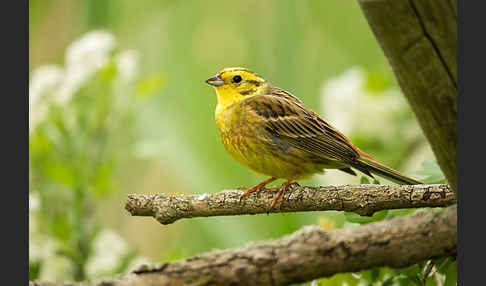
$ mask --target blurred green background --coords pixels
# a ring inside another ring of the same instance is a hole
[[[210,193],[241,186],[252,186],[265,178],[239,165],[225,151],[219,139],[214,120],[216,97],[213,90],[203,82],[224,67],[243,66],[255,71],[274,84],[293,93],[352,139],[359,147],[390,166],[419,179],[424,178],[417,174],[424,160],[435,161],[415,119],[399,89],[388,64],[369,28],[356,1],[317,1],[267,0],[231,1],[29,0],[29,66],[31,73],[31,93],[35,69],[54,64],[68,71],[68,52],[70,45],[91,31],[104,30],[116,39],[116,47],[109,51],[109,60],[70,97],[69,105],[55,104],[48,108],[49,114],[30,135],[32,213],[38,212],[38,228],[31,232],[31,238],[37,232],[61,242],[55,255],[64,255],[78,266],[59,267],[63,274],[48,270],[47,253],[31,259],[31,277],[55,280],[96,278],[85,267],[96,250],[94,239],[107,228],[125,249],[126,263],[107,270],[104,274],[123,272],[135,258],[150,262],[170,261],[187,257],[216,248],[240,247],[251,241],[281,237],[309,224],[320,224],[329,229],[354,224],[341,212],[321,212],[209,218],[183,220],[164,227],[151,218],[132,217],[123,209],[127,193]],[[361,178],[331,171],[299,183],[314,185],[359,183]],[[122,67],[116,61],[118,53],[137,50],[136,74],[130,82],[119,78]],[[31,116],[41,108],[32,103]],[[66,182],[66,175],[76,179]]]

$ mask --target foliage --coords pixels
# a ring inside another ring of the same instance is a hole
[[[434,265],[430,273],[424,281],[423,277],[428,261],[424,261],[402,269],[393,269],[386,267],[378,267],[362,271],[358,273],[338,274],[328,278],[318,280],[318,285],[343,285],[344,283],[348,285],[414,285],[418,286],[441,285],[455,285],[457,278],[457,264],[454,258],[441,258],[433,260]],[[361,216],[352,212],[344,212],[344,216],[346,220],[344,226],[350,226],[358,224],[366,224],[398,216],[409,215],[419,210],[413,209],[402,209],[400,210],[385,210],[374,213],[372,216]],[[429,161],[425,161],[421,164],[425,168],[419,172],[428,178],[444,178],[443,174],[436,164]],[[363,176],[361,179],[361,184],[369,184],[369,179]]]
[[[321,104],[323,117],[349,137],[353,143],[363,150],[394,168],[410,164],[410,161],[414,159],[414,155],[428,149],[427,142],[421,133],[418,125],[404,97],[396,86],[394,86],[389,74],[379,70],[361,67],[353,67],[343,73],[328,79],[321,86]],[[336,183],[337,178],[341,182],[350,176],[340,176],[335,179],[324,176],[321,181]],[[406,166],[409,171],[415,170],[415,166],[410,167]]]
[[[437,163],[431,161],[425,160],[427,161],[422,162],[422,170],[416,172],[420,175],[425,176],[425,177],[422,181],[429,184],[440,184],[447,183],[445,176],[441,170]]]
[[[89,278],[124,271],[139,260],[133,253],[156,262],[186,258],[216,248],[239,247],[249,242],[279,237],[297,230],[305,224],[318,223],[327,229],[340,228],[411,213],[416,210],[395,210],[364,217],[335,211],[254,216],[218,217],[201,220],[187,220],[163,227],[153,221],[130,217],[124,214],[123,203],[127,193],[179,192],[200,193],[255,184],[263,178],[232,161],[220,143],[214,122],[215,95],[203,81],[223,67],[244,66],[254,70],[276,85],[293,93],[344,133],[359,147],[394,168],[412,175],[424,159],[433,160],[433,156],[409,107],[400,92],[387,62],[355,1],[304,1],[280,0],[232,2],[178,1],[98,1],[30,0],[29,5],[29,60],[31,72],[30,99],[41,88],[46,94],[41,104],[30,104],[30,190],[29,276],[59,281],[74,279],[76,271]],[[379,267],[379,272],[347,273],[319,280],[319,285],[401,285],[410,280],[406,274],[392,278],[399,271]],[[103,34],[91,43],[98,55],[80,59],[64,48],[79,35],[101,27],[109,29],[114,35]],[[359,178],[333,171],[300,184],[335,184],[358,183]],[[120,256],[120,265],[105,268],[88,265],[104,264],[100,245],[110,240]],[[426,285],[432,285],[436,275],[431,273]],[[37,79],[44,70],[44,76],[39,86]],[[120,49],[134,46],[138,52]],[[90,68],[71,69],[72,64]],[[437,179],[431,172],[422,175]],[[438,274],[447,274],[448,266]],[[62,91],[59,96],[50,91]],[[104,273],[94,273],[95,267]]]
[[[66,49],[66,67],[52,66],[43,66],[33,70],[30,88],[30,131],[29,138],[30,188],[29,279],[41,278],[49,279],[82,280],[116,272],[124,272],[136,256],[116,232],[105,228],[93,218],[94,199],[106,199],[117,188],[114,176],[118,160],[123,159],[123,149],[130,145],[135,100],[130,86],[136,81],[137,52],[133,51],[117,51],[114,36],[106,31],[94,31],[77,40]]]

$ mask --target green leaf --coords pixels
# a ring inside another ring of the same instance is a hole
[[[404,275],[400,275],[394,278],[394,282],[398,282],[398,285],[409,286],[414,285],[419,286],[422,284],[417,284],[416,281],[415,281],[409,277]]]
[[[393,276],[391,277],[389,277],[382,282],[381,285],[382,286],[389,286],[393,285],[393,284],[395,277]]]
[[[361,278],[372,284],[377,281],[380,275],[380,268],[376,267],[371,269],[365,270],[360,272],[361,276]]]
[[[415,172],[419,175],[425,176],[425,178],[421,180],[425,183],[431,184],[438,183],[444,183],[446,180],[444,175],[442,171],[438,165],[434,162],[426,160],[427,161],[422,162],[422,170]]]
[[[417,276],[420,272],[420,268],[418,264],[417,264],[412,265],[412,266],[401,269],[400,272],[401,273],[407,276]]]
[[[356,286],[360,285],[360,279],[356,278],[352,273],[340,273],[332,276],[328,278],[323,278],[318,280],[318,285],[323,286],[340,286],[345,285],[352,286]]]
[[[41,268],[41,263],[37,261],[30,261],[29,259],[29,279],[30,281],[38,279],[40,274]]]
[[[455,261],[451,263],[450,263],[447,271],[445,280],[444,285],[445,286],[453,286],[457,285],[457,262]]]
[[[389,218],[397,217],[402,216],[409,215],[415,212],[418,209],[409,208],[411,209],[399,209],[389,210],[388,217]]]
[[[360,184],[380,184],[380,182],[375,178],[373,178],[373,182],[371,183],[368,177],[362,176],[361,176],[360,180]]]
[[[408,267],[398,270],[398,273],[403,276],[407,277],[406,283],[414,283],[411,285],[419,285],[419,286],[423,285],[421,278],[422,271],[422,267],[420,267],[418,263]]]
[[[438,286],[435,276],[435,274],[431,273],[427,278],[424,285],[427,286]],[[439,277],[438,277],[439,279],[441,278]],[[437,275],[439,275],[438,273]]]
[[[52,219],[52,232],[54,236],[58,239],[63,242],[65,242],[69,241],[70,237],[70,232],[71,228],[69,223],[68,216],[64,214],[56,214]]]
[[[453,263],[453,259],[449,257],[446,257],[438,259],[435,262],[436,268],[439,273],[446,274],[451,263]]]
[[[364,176],[361,176],[360,180],[360,184],[370,184],[370,182],[368,178]]]
[[[376,212],[370,217],[371,216],[362,216],[353,212],[344,212],[345,217],[348,222],[361,224],[365,224],[373,222],[380,221],[386,218],[388,213],[388,210],[384,210]]]

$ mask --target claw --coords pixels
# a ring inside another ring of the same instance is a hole
[[[283,196],[284,192],[286,189],[288,185],[285,186],[283,185],[277,190],[278,192],[276,196],[273,200],[270,206],[269,211],[273,209],[273,208],[276,204],[279,199],[282,198],[282,204],[283,202]]]
[[[272,182],[277,179],[273,177],[262,182],[251,188],[245,187],[240,187],[240,189],[246,189],[246,190],[240,197],[240,203],[242,199],[248,195],[253,192],[258,192],[263,190],[264,188],[265,190],[265,186],[271,182]]]
[[[240,196],[240,201],[245,197],[249,195],[251,193],[256,191],[257,192],[262,191],[260,190],[264,189],[264,185],[261,185],[259,184],[251,188],[245,187],[246,191]]]
[[[277,191],[278,192],[276,196],[273,200],[271,204],[269,210],[268,208],[267,214],[271,211],[276,204],[279,199],[282,198],[282,203],[284,202],[284,198],[283,195],[285,191],[288,187],[300,174],[296,174],[290,178],[279,187],[269,189],[273,192]]]

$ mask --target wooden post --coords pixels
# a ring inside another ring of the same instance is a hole
[[[457,24],[456,16],[457,12],[457,0],[358,0],[366,18],[377,40],[384,52],[393,70],[401,89],[408,100],[414,112],[425,135],[430,143],[438,162],[454,192],[457,192],[456,158],[457,132]]]

